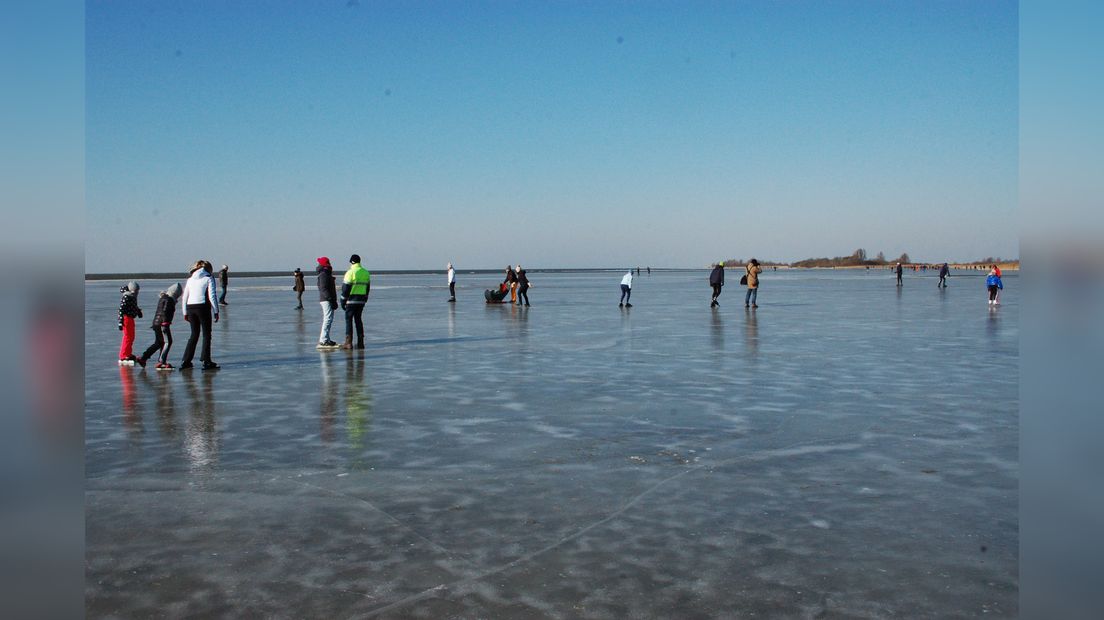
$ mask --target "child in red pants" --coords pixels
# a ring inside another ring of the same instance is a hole
[[[139,288],[138,283],[131,281],[119,290],[123,294],[120,302],[118,327],[123,333],[119,354],[119,364],[132,365],[138,360],[133,354],[133,345],[135,337],[135,318],[142,318],[142,312],[137,303]],[[144,359],[140,362],[144,367]]]

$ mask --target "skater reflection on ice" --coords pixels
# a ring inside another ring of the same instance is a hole
[[[184,449],[188,459],[191,471],[196,474],[210,474],[215,471],[219,453],[219,437],[217,433],[213,384],[215,373],[202,373],[197,382],[196,373],[181,373],[190,402],[190,415],[184,430]]]

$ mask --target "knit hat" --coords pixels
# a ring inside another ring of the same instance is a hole
[[[317,258],[317,262],[321,265],[325,267],[331,267],[331,263],[329,258],[324,256],[322,257]]]
[[[163,292],[167,295],[175,299],[179,298],[182,294],[182,288],[179,283],[175,283],[169,287]]]
[[[352,254],[349,260],[350,263],[355,263],[359,264],[361,261],[360,255],[356,254]]]
[[[138,283],[134,281],[129,281],[126,286],[126,290],[130,293],[135,294],[139,292],[140,287]]]

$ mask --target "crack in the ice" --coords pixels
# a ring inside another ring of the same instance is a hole
[[[451,582],[437,585],[405,598],[367,612],[364,617],[374,617],[389,611],[423,599],[433,594],[449,588],[476,582],[524,563],[576,539],[590,531],[619,517],[645,497],[661,487],[674,480],[709,467],[719,467],[745,460],[760,459],[790,456],[788,451],[801,447],[842,440],[854,436],[852,433],[846,436],[832,439],[799,442],[751,455],[743,455],[720,461],[700,464],[680,471],[657,482],[634,496],[617,509],[601,519],[555,542],[535,551],[525,554],[506,563],[486,570],[478,574]],[[853,449],[861,444],[838,444],[824,447],[818,452],[826,452]]]

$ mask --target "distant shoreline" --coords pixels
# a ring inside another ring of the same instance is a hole
[[[186,278],[187,272],[175,272],[103,273],[85,273],[84,281],[166,280]],[[794,267],[787,265],[765,266],[765,272],[775,267],[780,270],[866,270],[891,270],[896,265],[859,266]],[[543,269],[528,269],[532,273],[622,273],[626,268],[545,268]],[[291,277],[293,270],[251,271],[230,272],[231,278]],[[445,273],[445,269],[419,270],[370,270],[374,275],[439,275]],[[695,272],[709,269],[709,266],[695,268],[651,268],[652,272],[666,273]],[[503,273],[504,269],[457,269],[458,274],[486,275]],[[952,264],[949,268],[965,271],[978,271],[987,266],[974,263]],[[1019,262],[1013,263],[999,263],[998,267],[1003,271],[1019,271]],[[728,265],[725,269],[739,269],[744,265]],[[910,270],[913,266],[921,263],[911,263],[903,267]],[[313,270],[303,272],[308,277],[312,277],[314,273]],[[647,267],[641,267],[641,275],[647,274]]]

